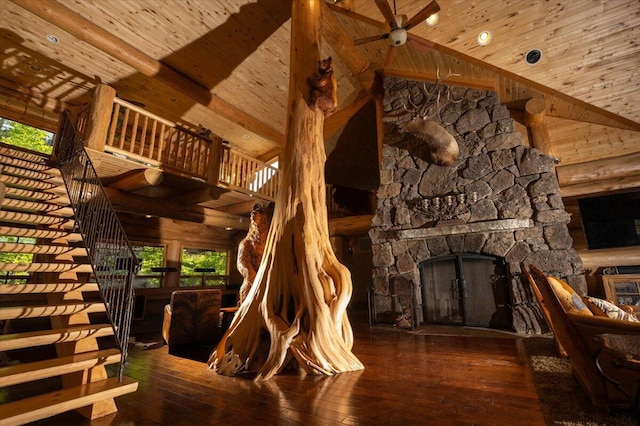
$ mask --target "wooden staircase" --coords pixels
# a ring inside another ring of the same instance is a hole
[[[114,338],[114,331],[106,313],[106,307],[100,296],[97,283],[93,282],[93,271],[79,233],[74,232],[74,216],[59,169],[51,166],[47,157],[0,145],[0,261],[0,325],[0,424],[4,426],[23,424],[75,409],[91,420],[117,411],[113,398],[137,390],[137,382],[125,377],[120,381],[116,374],[122,355]],[[14,253],[18,261],[6,262],[7,253]]]

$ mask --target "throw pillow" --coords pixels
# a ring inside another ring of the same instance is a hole
[[[600,299],[588,296],[585,296],[586,300],[597,307],[600,310],[608,317],[613,319],[624,320],[634,322],[640,322],[635,316],[629,314],[618,307],[614,304],[610,302]]]
[[[592,313],[582,300],[581,298],[567,283],[560,279],[551,276],[547,276],[547,281],[550,285],[557,296],[565,311],[568,312],[577,313],[587,315],[593,315]]]

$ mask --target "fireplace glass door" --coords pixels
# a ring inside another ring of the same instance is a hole
[[[463,255],[441,257],[423,262],[420,267],[422,286],[423,315],[425,323],[500,328],[510,328],[511,324],[509,305],[509,295],[504,261],[495,257],[469,254]]]

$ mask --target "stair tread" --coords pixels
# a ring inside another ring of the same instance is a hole
[[[56,176],[60,176],[60,171],[56,168],[45,162],[37,161],[32,161],[26,158],[22,158],[0,150],[0,163],[6,164],[25,169],[35,170],[35,171],[47,173]]]
[[[0,181],[11,187],[26,188],[28,189],[42,191],[55,194],[66,195],[66,188],[59,184],[44,181],[29,179],[27,178],[1,174],[0,177]]]
[[[12,284],[0,284],[0,294],[27,294],[50,293],[65,293],[71,291],[98,291],[99,289],[98,284],[91,282],[87,283],[72,282],[68,283],[56,283]]]
[[[65,389],[5,404],[0,405],[0,420],[4,426],[17,425],[35,421],[86,406],[98,401],[116,397],[137,391],[138,382],[128,377],[124,377],[120,383],[116,376],[108,379],[79,386]]]
[[[28,211],[59,217],[70,217],[74,215],[74,212],[72,208],[68,206],[63,206],[56,204],[34,201],[23,200],[7,197],[6,193],[2,204],[2,210],[19,210]]]
[[[35,229],[31,228],[24,228],[9,226],[0,226],[0,235],[13,236],[17,236],[33,238],[58,239],[72,241],[81,241],[82,237],[80,233],[61,230]]]
[[[93,272],[92,264],[86,263],[46,262],[38,263],[4,263],[0,262],[0,271],[5,272],[65,272],[74,271],[80,273],[89,273]]]
[[[19,167],[14,166],[2,161],[3,157],[0,155],[0,163],[2,166],[2,171],[3,175],[9,175],[36,181],[44,181],[57,184],[65,184],[60,174],[55,175],[47,172],[40,171]]]
[[[16,158],[25,159],[35,164],[48,164],[50,155],[42,153],[32,153],[21,150],[7,144],[0,144],[0,154],[11,157]]]
[[[34,224],[59,225],[67,229],[73,227],[75,222],[73,219],[64,217],[44,215],[7,211],[0,211],[0,221]]]
[[[70,204],[70,200],[67,196],[39,191],[35,191],[21,188],[13,187],[6,187],[5,197],[10,197],[27,199],[43,201],[53,204],[61,205],[65,206]]]
[[[4,385],[7,386],[58,376],[99,366],[103,366],[120,362],[121,354],[119,349],[105,349],[66,356],[39,361],[0,367],[0,376]]]
[[[45,345],[59,343],[75,341],[89,337],[94,338],[113,335],[113,327],[109,324],[91,324],[87,325],[71,326],[63,328],[0,335],[0,351],[4,351]]]
[[[6,243],[0,242],[0,252],[24,253],[41,254],[64,254],[72,256],[87,256],[87,249],[83,247],[75,247],[67,245],[50,245],[40,244],[18,243]]]
[[[79,313],[90,313],[105,312],[106,308],[105,304],[101,302],[93,303],[89,302],[83,303],[59,303],[55,305],[40,305],[18,306],[0,307],[0,320],[27,318],[34,318],[48,316],[52,316],[69,315]]]

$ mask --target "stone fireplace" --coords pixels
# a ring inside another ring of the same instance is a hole
[[[441,96],[432,118],[454,136],[459,146],[460,156],[451,166],[440,166],[429,163],[420,139],[411,133],[403,133],[398,125],[411,119],[405,107],[420,97],[435,93],[437,86],[388,77],[385,81],[385,132],[377,210],[370,233],[373,246],[373,299],[377,312],[392,313],[386,317],[404,316],[416,325],[427,322],[490,326],[498,323],[521,333],[542,333],[548,329],[529,286],[521,275],[521,265],[534,264],[547,273],[563,278],[581,294],[586,294],[586,283],[582,273],[582,262],[573,248],[567,225],[571,217],[565,212],[553,166],[553,158],[525,145],[506,106],[502,105],[495,92],[444,86],[448,94]],[[504,271],[497,273],[488,266],[478,269],[464,267],[464,258],[489,258]],[[425,268],[439,259],[457,259],[458,267],[438,266],[437,274]],[[434,206],[441,211],[448,205],[453,214],[434,215]],[[427,273],[441,278],[428,278]]]

